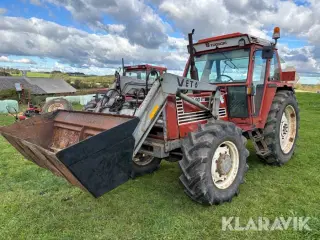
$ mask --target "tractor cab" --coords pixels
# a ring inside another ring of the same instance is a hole
[[[225,102],[227,109],[227,116],[225,120],[231,121],[245,129],[249,130],[253,128],[263,128],[269,109],[268,107],[261,108],[261,106],[271,106],[272,100],[277,89],[282,88],[291,87],[295,77],[295,71],[282,73],[276,43],[247,34],[237,33],[229,34],[200,40],[193,44],[193,52],[185,68],[184,76],[190,78],[211,83],[219,86],[222,95],[221,102]],[[281,36],[278,28],[275,28],[274,39],[276,40]],[[191,71],[191,57],[194,64],[195,69]]]
[[[134,78],[145,81],[147,80],[147,76],[149,75],[149,79],[151,83],[152,82],[159,76],[163,74],[167,71],[167,68],[158,66],[154,66],[146,64],[146,65],[127,66],[123,67],[124,69],[123,75],[125,76]]]

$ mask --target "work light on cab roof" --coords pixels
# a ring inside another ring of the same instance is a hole
[[[279,27],[275,27],[274,30],[273,35],[273,39],[275,39],[275,40],[280,38],[280,28]]]

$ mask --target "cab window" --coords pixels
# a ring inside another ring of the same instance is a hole
[[[270,63],[270,70],[269,81],[279,81],[280,79],[280,70],[279,63],[276,52],[275,51],[272,59]]]

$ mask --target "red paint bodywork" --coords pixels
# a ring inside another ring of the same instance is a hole
[[[217,41],[221,40],[228,39],[241,36],[246,35],[239,32],[236,33],[234,33],[223,35],[207,38],[199,40],[197,43],[204,43],[212,41]]]
[[[143,65],[129,66],[125,66],[124,68],[126,71],[131,70],[146,70],[147,72],[153,69],[157,70],[158,72],[159,70],[160,75],[161,75],[167,71],[167,68],[159,66],[155,66],[147,64]]]
[[[165,107],[166,117],[165,119],[167,128],[167,139],[170,140],[178,139],[179,137],[179,128],[177,122],[177,115],[176,100],[176,96],[172,96],[174,95],[167,97],[167,103]]]
[[[282,72],[277,49],[275,49],[276,55],[278,59],[278,65],[280,76],[280,80],[276,81],[269,81],[269,73],[271,60],[267,60],[266,71],[263,93],[260,112],[254,116],[253,111],[253,96],[247,94],[249,117],[247,118],[231,118],[227,115],[221,118],[222,120],[229,121],[234,123],[245,131],[249,131],[258,128],[264,128],[273,99],[278,89],[289,89],[293,90],[293,82],[295,79],[295,71],[287,72]],[[167,140],[172,140],[185,137],[189,132],[193,132],[197,130],[199,124],[207,123],[207,120],[200,120],[183,123],[179,123],[177,111],[177,101],[175,96],[169,96],[165,110],[166,112]],[[247,89],[252,87],[252,77],[254,62],[253,54],[255,50],[262,49],[263,45],[256,43],[252,44],[248,44],[244,47],[235,46],[235,47],[223,48],[223,51],[244,48],[251,48],[250,55],[248,74],[246,82],[242,83],[216,84],[219,87],[222,94],[223,102],[220,103],[220,108],[227,108],[227,90],[228,86],[246,86]],[[234,33],[226,35],[210,38],[199,40],[198,43],[204,43],[212,41],[221,40],[246,35],[239,33]],[[183,101],[184,114],[202,111],[195,106]],[[188,96],[195,97],[209,97],[211,93],[209,92],[204,92],[199,94],[188,94]],[[186,78],[190,60],[188,59],[183,75]],[[196,54],[213,53],[222,49],[215,49],[217,50],[204,51]],[[204,103],[202,104],[206,105],[209,103]]]

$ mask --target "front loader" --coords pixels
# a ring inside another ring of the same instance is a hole
[[[138,91],[142,87],[124,76],[119,77],[113,93],[107,96],[99,111],[87,112],[66,111],[61,110],[32,118],[0,129],[1,134],[19,151],[28,159],[62,177],[97,197],[113,189],[136,175],[152,172],[158,168],[161,160],[178,161],[181,169],[180,180],[188,196],[197,202],[211,205],[231,201],[239,192],[239,185],[244,182],[245,173],[248,169],[247,160],[249,153],[246,147],[247,139],[251,139],[258,155],[265,162],[274,165],[282,165],[290,159],[294,151],[299,127],[299,111],[292,84],[295,80],[295,71],[288,72],[282,71],[275,43],[246,34],[237,33],[200,40],[194,44],[192,39],[193,31],[189,36],[189,48],[190,56],[183,77],[167,73],[157,78],[144,96],[130,93]],[[280,35],[279,29],[275,29],[274,39],[278,39]]]

